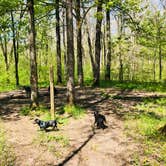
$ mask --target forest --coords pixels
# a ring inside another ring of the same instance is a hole
[[[0,0],[0,166],[13,166],[17,165],[24,166],[40,165],[94,166],[111,166],[132,165],[165,166],[166,162],[166,50],[166,0],[160,0],[11,0]]]

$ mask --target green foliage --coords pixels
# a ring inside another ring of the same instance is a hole
[[[25,107],[21,108],[20,113],[20,115],[27,116],[33,116],[31,117],[37,116],[41,116],[45,117],[45,120],[48,119],[50,120],[50,116],[49,113],[50,113],[48,108],[41,106],[39,107],[34,111],[32,111],[29,107]]]
[[[103,18],[103,13],[101,12],[97,12],[97,14],[96,12],[94,16],[99,20],[102,20]]]
[[[69,139],[66,137],[62,135],[55,135],[48,133],[47,133],[40,131],[37,139],[35,140],[41,145],[45,145],[50,142],[56,142],[60,144],[62,145],[60,146],[68,146],[69,144]]]
[[[54,133],[50,133],[42,132],[40,131],[37,137],[38,138],[35,138],[33,142],[36,144],[38,144],[45,147],[46,148],[51,152],[55,154],[56,157],[62,157],[62,153],[64,152],[61,152],[63,148],[65,148],[69,146],[70,145],[69,142],[69,138],[59,133],[55,135]]]
[[[73,117],[75,118],[79,118],[84,115],[85,111],[84,109],[79,107],[80,106],[71,105],[73,106],[69,105],[66,105],[64,108],[65,113],[67,113]]]
[[[104,81],[100,81],[100,87],[105,88],[113,87],[115,88],[119,88],[123,90],[141,90],[150,91],[155,92],[153,91],[160,92],[166,92],[165,82],[138,82],[126,81],[122,82],[114,81],[108,81],[102,80]]]
[[[135,106],[133,112],[132,112],[125,116],[127,133],[131,136],[133,137],[140,142],[142,142],[143,149],[144,153],[144,160],[143,162],[141,158],[139,161],[139,164],[144,163],[145,159],[149,164],[150,165],[159,165],[163,163],[166,163],[166,137],[159,132],[159,128],[165,124],[166,122],[166,110],[165,112],[166,106],[166,101],[165,97],[160,99],[147,99],[139,104]],[[151,158],[151,160],[148,159]]]
[[[16,159],[14,154],[11,148],[12,147],[8,145],[6,141],[5,134],[5,133],[2,128],[2,126],[0,126],[0,165],[3,166],[14,166],[15,164],[15,159]]]

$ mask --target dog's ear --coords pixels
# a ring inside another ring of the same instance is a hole
[[[39,119],[35,119],[34,122],[37,123],[39,122]]]

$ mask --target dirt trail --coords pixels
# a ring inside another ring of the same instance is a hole
[[[33,120],[28,117],[19,116],[19,110],[28,103],[28,99],[20,92],[13,92],[14,95],[0,103],[0,116],[7,133],[7,139],[12,145],[17,158],[16,161],[16,165],[21,166],[45,166],[49,165],[84,166],[113,166],[132,165],[132,158],[135,152],[138,151],[138,146],[131,138],[127,138],[124,133],[124,123],[121,117],[122,116],[131,109],[132,105],[136,103],[135,97],[142,97],[142,94],[133,94],[135,95],[132,99],[126,100],[106,98],[102,96],[103,92],[116,95],[121,91],[115,91],[111,89],[104,90],[87,88],[82,90],[77,90],[77,102],[81,105],[87,108],[87,114],[82,118],[77,120],[70,118],[69,123],[66,125],[59,127],[60,131],[51,132],[46,134],[64,135],[68,137],[70,145],[66,148],[59,149],[62,155],[58,157],[47,148],[34,143],[34,139],[36,139],[39,132],[38,127],[33,124]],[[92,126],[94,122],[94,118],[92,113],[95,109],[106,115],[108,128],[104,130],[92,130]],[[56,97],[56,104],[59,105],[66,102],[61,99],[65,99],[65,90],[60,88],[59,87]],[[41,101],[48,105],[48,97],[45,90],[41,90],[40,102]],[[132,96],[130,93],[127,93],[128,98]]]

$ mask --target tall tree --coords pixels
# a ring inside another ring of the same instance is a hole
[[[66,16],[67,32],[67,72],[68,76],[67,87],[67,100],[69,105],[73,105],[75,101],[75,95],[74,90],[75,92],[74,85],[74,48],[73,31],[73,20],[72,9],[72,5],[73,1],[71,0],[66,0]]]
[[[31,92],[31,105],[32,109],[35,109],[38,105],[38,81],[37,70],[37,66],[36,49],[36,32],[35,28],[34,11],[34,0],[28,0],[27,3],[29,14],[29,39],[30,55],[30,76]]]
[[[111,34],[110,19],[110,8],[107,8],[106,11],[106,43],[107,41],[106,48],[106,63],[105,74],[105,78],[106,80],[110,80],[110,74],[111,58]]]
[[[83,85],[83,73],[82,58],[82,31],[81,27],[82,29],[81,23],[80,8],[80,0],[75,0],[76,16],[76,21],[77,37],[77,69],[78,81],[78,85],[81,86]]]
[[[17,44],[16,36],[15,23],[14,18],[13,11],[11,11],[11,18],[12,26],[13,40],[13,46],[14,52],[15,66],[15,72],[16,86],[20,85],[19,84],[19,80],[18,69],[18,51],[17,47],[18,49]]]
[[[123,66],[122,51],[122,40],[123,26],[123,17],[121,13],[119,13],[117,23],[118,21],[118,41],[119,53],[118,51],[119,59],[119,81],[122,82],[123,80]]]
[[[62,79],[61,64],[61,45],[60,30],[60,24],[59,9],[59,0],[56,0],[56,45],[57,49],[56,47],[57,55],[57,81],[58,85],[60,83],[62,83]]]
[[[101,28],[103,15],[102,14],[102,2],[104,1],[100,0],[97,0],[99,1],[96,1],[97,8],[96,23],[96,28],[95,43],[95,68],[94,79],[93,84],[94,86],[98,86],[99,85],[100,77],[100,61],[101,45]]]

